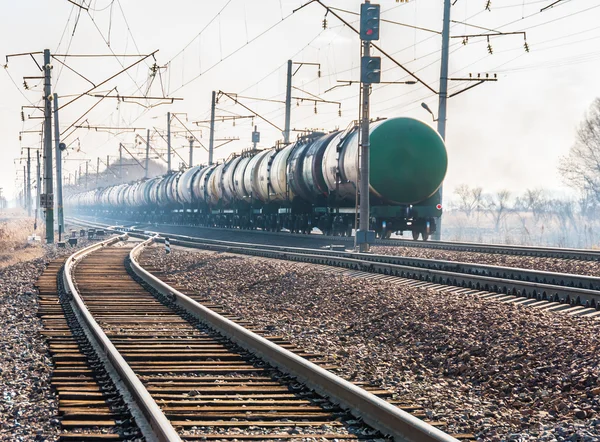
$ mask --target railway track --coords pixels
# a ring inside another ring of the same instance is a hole
[[[557,310],[578,315],[598,316],[600,308],[600,278],[587,276],[556,273],[510,267],[504,267],[449,261],[382,255],[365,254],[317,249],[297,248],[216,240],[161,233],[163,237],[156,240],[164,242],[164,236],[168,236],[173,244],[198,248],[320,264],[360,271],[410,279],[439,286],[453,286],[468,290],[483,296],[504,295],[507,299],[519,298],[532,304],[538,301],[548,303]],[[148,238],[153,232],[133,232],[141,237]]]
[[[424,413],[420,407],[393,401],[390,392],[366,385],[354,385],[332,374],[330,362],[322,355],[310,354],[278,337],[261,330],[246,330],[244,320],[219,316],[219,307],[202,305],[152,276],[137,263],[137,256],[149,241],[135,248],[122,237],[109,240],[78,252],[66,261],[64,275],[60,275],[61,262],[53,262],[38,283],[42,300],[41,314],[51,340],[51,348],[58,368],[54,378],[59,394],[64,440],[108,440],[133,439],[142,434],[149,440],[285,440],[315,438],[321,440],[372,439],[385,435],[400,440],[447,441],[458,440],[405,412]],[[70,295],[60,294],[63,279]]]
[[[554,258],[582,261],[600,261],[600,251],[589,249],[523,246],[517,245],[487,244],[447,241],[418,241],[393,238],[394,239],[377,239],[373,245],[380,246],[406,247],[445,250],[463,252],[473,252],[535,257]],[[349,246],[354,244],[354,237],[349,237],[318,235],[298,235],[285,232],[272,232],[257,230],[246,230],[209,227],[201,227],[193,225],[179,224],[161,224],[150,227],[150,224],[136,223],[128,223],[121,220],[110,220],[116,223],[133,226],[139,225],[142,227],[146,225],[152,230],[160,228],[194,228],[218,232],[242,233],[256,237],[291,238],[321,242],[325,244],[338,243],[343,243]]]
[[[60,441],[102,441],[136,439],[142,436],[141,432],[102,361],[90,342],[70,300],[65,294],[60,276],[65,260],[62,258],[51,261],[37,282],[40,306],[38,311],[44,326],[43,334],[49,341],[50,350],[55,366],[51,380],[52,385],[58,395],[61,430]]]

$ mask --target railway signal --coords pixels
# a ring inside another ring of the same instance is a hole
[[[367,84],[380,83],[381,79],[381,57],[364,56],[361,60],[361,83]]]
[[[361,4],[360,27],[360,38],[364,41],[372,41],[379,40],[380,9],[380,5],[367,3]]]

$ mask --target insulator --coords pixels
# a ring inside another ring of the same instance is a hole
[[[487,49],[489,54],[491,54],[489,55],[493,54],[493,50],[492,46],[488,43]]]
[[[316,115],[318,113],[316,104],[315,103],[314,112]]]
[[[21,119],[24,123],[25,119],[24,113],[22,110],[21,112]]]
[[[530,51],[530,49],[527,42],[525,40],[524,47],[525,50],[528,54]]]
[[[322,24],[323,29],[327,29],[327,20],[328,19],[324,18]]]
[[[318,78],[321,78],[321,71],[319,67],[318,74]]]
[[[491,0],[487,0],[485,8],[486,10],[491,11]]]
[[[462,41],[463,46],[464,45],[467,45],[468,41],[468,37],[464,37]]]

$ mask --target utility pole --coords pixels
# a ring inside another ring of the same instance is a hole
[[[380,5],[370,5],[368,0],[361,7],[360,26],[360,32],[362,43],[361,72],[361,96],[360,137],[359,151],[360,159],[359,198],[360,203],[359,210],[359,229],[356,233],[356,241],[360,252],[369,252],[369,243],[374,240],[374,232],[370,230],[370,180],[369,176],[370,158],[370,93],[371,83],[380,83],[381,67],[381,58],[371,57],[370,51],[371,47],[371,40],[379,40]]]
[[[441,67],[440,72],[439,102],[438,113],[438,120],[437,131],[445,142],[447,112],[448,88],[449,45],[450,35],[450,26],[451,0],[444,0],[442,39]],[[442,216],[438,220],[436,232],[433,234],[432,239],[437,240],[441,240],[442,222]],[[443,184],[438,191],[441,205],[443,205]]]
[[[257,129],[257,127],[255,124],[254,128],[254,132],[253,130],[252,135],[253,149],[256,150],[257,146],[257,145],[260,141],[260,134]]]
[[[167,138],[168,158],[168,173],[172,172],[171,171],[171,115],[169,111],[167,114]]]
[[[150,131],[151,130],[147,129],[146,148],[145,167],[145,178],[149,178],[149,164],[150,138]]]
[[[100,161],[100,157],[97,157],[96,177],[96,189],[98,189],[99,185],[99,173]]]
[[[52,138],[52,115],[51,102],[53,98],[51,94],[51,77],[50,50],[45,48],[44,53],[44,132],[44,179],[45,183],[44,190],[46,195],[45,199],[46,221],[46,241],[49,245],[54,243],[54,219],[53,196],[53,183]]]
[[[85,175],[85,186],[86,192],[88,189],[89,165],[89,160],[86,160]]]
[[[40,195],[42,190],[41,177],[41,171],[40,152],[41,151],[37,150],[36,181],[37,185],[36,200],[35,221],[34,226],[34,230],[38,229],[37,228],[37,222],[39,214],[40,208]]]
[[[193,141],[194,141],[193,137],[190,136],[189,139],[189,162],[188,164],[190,168],[193,167]]]
[[[290,139],[290,134],[291,112],[291,105],[292,83],[292,60],[288,60],[287,67],[287,77],[286,90],[285,113],[285,123],[283,137],[284,135],[284,143],[289,145]]]
[[[57,197],[57,208],[59,236],[59,242],[61,239],[61,235],[64,230],[63,198],[62,191],[63,184],[62,179],[62,152],[60,144],[60,133],[58,113],[58,97],[56,93],[53,95],[54,107],[54,120],[55,142],[56,165]]]
[[[23,169],[23,187],[22,196],[23,194],[22,201],[22,206],[25,211],[27,207],[27,180],[26,167],[24,164]]]
[[[210,129],[209,148],[209,158],[208,160],[209,166],[213,164],[214,144],[215,119],[216,103],[216,91],[212,92],[211,115]]]
[[[119,146],[119,170],[120,170],[119,174],[121,182],[123,182],[123,151],[122,153],[123,148],[122,147],[122,143],[120,143]],[[170,161],[169,163],[169,172],[170,170]]]
[[[32,196],[31,191],[31,164],[30,149],[28,146],[27,151],[27,172],[26,176],[27,184],[27,209],[28,217],[31,217]]]
[[[369,230],[370,208],[369,181],[369,170],[370,164],[369,159],[369,149],[370,145],[369,141],[370,121],[370,84],[363,82],[361,96],[362,100],[361,107],[361,118],[360,129],[361,133],[360,152],[360,186],[359,191],[360,197],[359,220],[359,230],[365,233]],[[363,57],[370,57],[370,41],[362,41],[363,51]],[[365,241],[359,243],[359,252],[369,252],[369,245],[365,237]]]

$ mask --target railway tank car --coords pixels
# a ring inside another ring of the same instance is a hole
[[[355,125],[343,131],[328,133],[315,132],[301,137],[294,143],[277,148],[246,151],[219,164],[194,167],[144,181],[69,195],[66,204],[74,210],[136,221],[190,224],[248,229],[280,230],[287,229],[294,233],[309,233],[316,227],[326,234],[350,236],[355,224],[355,202],[357,193],[359,140],[358,129]],[[423,122],[410,118],[401,117],[376,121],[370,127],[370,225],[379,237],[389,237],[392,232],[411,232],[414,240],[421,236],[425,241],[436,229],[435,219],[441,215],[442,208],[438,191],[446,174],[448,158],[444,142],[435,130]]]

